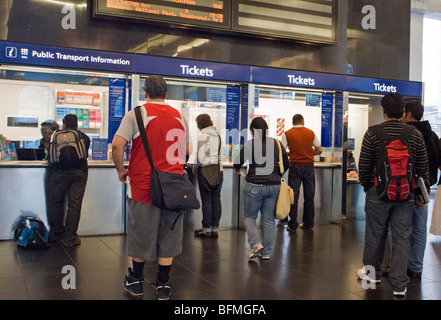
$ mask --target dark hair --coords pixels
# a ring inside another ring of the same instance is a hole
[[[261,130],[262,132],[262,137],[260,138],[264,139],[266,138],[268,129],[268,125],[265,120],[261,117],[255,117],[251,122],[250,126],[250,130],[252,133],[253,137],[255,136],[254,131],[255,130]]]
[[[417,100],[413,100],[408,102],[405,104],[405,112],[410,112],[413,117],[414,118],[419,121],[422,119],[424,112],[424,108],[421,103]]]
[[[207,114],[201,114],[197,116],[195,120],[196,120],[198,129],[202,130],[203,129],[205,128],[213,125],[213,123],[209,115]]]
[[[46,121],[41,123],[41,130],[42,132],[48,129],[55,131],[59,129],[59,126],[57,122],[52,120],[48,120]]]
[[[304,120],[303,116],[300,114],[295,114],[292,119],[292,124],[295,125],[301,124]]]
[[[165,80],[162,76],[156,75],[151,75],[145,80],[145,84],[143,88],[150,98],[153,99],[160,98],[165,99],[167,92],[167,85]]]
[[[402,95],[398,93],[388,93],[382,98],[381,103],[382,107],[383,107],[386,114],[389,118],[397,119],[401,119],[403,115],[405,103]]]
[[[78,129],[78,119],[76,115],[74,114],[67,114],[63,119],[64,128]]]

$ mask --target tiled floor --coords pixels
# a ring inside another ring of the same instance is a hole
[[[361,266],[364,237],[364,220],[346,220],[339,224],[317,224],[313,231],[299,229],[294,235],[283,228],[278,228],[275,248],[270,261],[247,261],[248,250],[245,230],[221,230],[218,238],[194,238],[190,229],[186,231],[184,237],[183,254],[176,259],[171,272],[173,288],[172,299],[177,300],[331,300],[387,300],[394,299],[387,276],[375,289],[365,290],[356,278],[356,270]],[[145,270],[146,280],[144,297],[135,299],[122,289],[122,281],[131,260],[125,255],[126,237],[122,235],[110,236],[82,237],[82,245],[66,249],[55,243],[47,250],[26,250],[19,248],[11,241],[0,241],[0,299],[46,299],[53,300],[76,299],[99,300],[156,299],[155,289],[148,284],[154,281],[157,268],[153,263],[147,264]],[[441,236],[428,235],[423,276],[421,280],[413,279],[408,286],[407,300],[424,300],[441,299]],[[65,265],[71,265],[75,271],[75,282],[72,278],[74,273],[69,271],[61,272]],[[75,289],[63,289],[63,283],[71,286],[75,285]]]

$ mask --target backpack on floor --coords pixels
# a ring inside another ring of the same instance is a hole
[[[374,133],[381,142],[376,165],[375,170],[374,182],[378,196],[382,201],[389,202],[401,202],[406,201],[414,196],[416,187],[414,161],[409,149],[408,150],[407,142],[416,128],[406,125],[401,133],[397,138],[393,139],[383,130],[381,126],[375,126],[371,128]]]
[[[81,160],[86,159],[88,155],[88,151],[86,147],[84,139],[81,139],[79,134],[77,130],[72,130],[64,129],[53,134],[50,144],[49,149],[49,163],[55,164],[61,167],[70,167],[70,165],[77,165]]]
[[[24,217],[18,224],[14,234],[14,241],[16,241],[18,245],[24,248],[46,248],[49,246],[48,241],[48,231],[44,223],[40,218],[34,217]]]

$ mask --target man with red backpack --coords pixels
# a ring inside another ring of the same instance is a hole
[[[401,122],[405,107],[404,98],[398,93],[385,94],[381,102],[383,109],[383,116],[386,121],[378,125],[369,127],[363,138],[359,163],[359,180],[366,194],[366,228],[363,261],[364,267],[356,271],[359,279],[373,283],[380,283],[381,269],[389,225],[392,233],[392,243],[393,247],[390,270],[388,275],[395,296],[405,296],[409,279],[407,272],[407,266],[410,255],[410,237],[412,229],[412,217],[415,200],[414,194],[417,176],[424,180],[427,191],[429,188],[428,160],[424,140],[420,132],[412,126],[406,125]]]

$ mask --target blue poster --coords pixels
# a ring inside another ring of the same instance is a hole
[[[245,85],[242,85],[241,108],[240,117],[240,126],[242,134],[240,138],[240,144],[243,145],[247,141],[248,125],[248,119],[249,97],[249,86],[244,84]]]
[[[107,160],[108,144],[108,139],[95,138],[93,139],[92,140],[92,160]]]
[[[339,93],[336,93],[335,100],[335,104],[334,133],[334,147],[338,148],[342,148],[343,146],[343,113],[344,115],[343,106],[343,94]]]
[[[228,86],[227,89],[226,119],[226,133],[225,144],[230,146],[239,144],[239,134],[240,134],[239,130],[240,126],[239,127],[240,115],[240,94],[241,90],[240,86]]]
[[[114,135],[119,127],[121,121],[123,117],[125,112],[126,98],[126,79],[110,78],[109,81],[109,106],[108,129],[108,142],[111,143]]]
[[[332,123],[333,115],[333,93],[322,93],[322,117],[321,126],[322,124],[321,131],[321,146],[325,148],[332,147],[332,129],[333,121]]]

